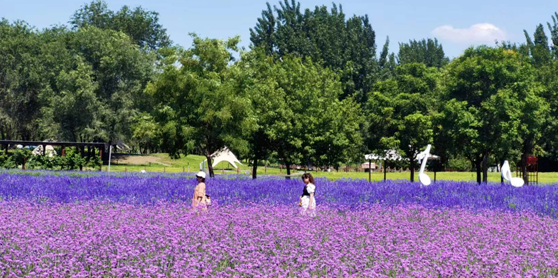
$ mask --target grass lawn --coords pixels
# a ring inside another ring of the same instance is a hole
[[[123,164],[117,160],[112,160],[111,171],[120,171],[137,172],[144,170],[151,172],[167,172],[171,173],[178,172],[197,172],[199,169],[199,164],[206,158],[202,156],[194,155],[183,156],[178,159],[171,159],[167,154],[161,153],[149,155],[149,161],[157,161],[140,164]],[[331,180],[335,180],[344,178],[359,179],[368,179],[369,175],[367,172],[343,172],[310,172],[316,177],[325,177]],[[440,172],[436,174],[436,180],[476,181],[476,172]],[[238,171],[226,162],[220,162],[214,169],[216,174],[236,174]],[[539,173],[539,183],[554,183],[558,182],[558,173],[554,172]],[[268,167],[266,172],[265,167],[260,166],[258,169],[258,175],[286,175],[286,169],[281,170],[277,168]],[[397,172],[393,173],[389,172],[386,179],[410,179],[410,173],[406,172]],[[250,175],[250,167],[243,162],[238,173]],[[496,182],[500,182],[500,173],[495,173],[489,172],[489,181]],[[377,181],[383,180],[383,173],[375,172],[372,175],[372,180]],[[427,172],[432,180],[434,179],[434,172]],[[415,180],[418,181],[418,170],[415,174]],[[106,170],[106,166],[103,166],[103,170]]]

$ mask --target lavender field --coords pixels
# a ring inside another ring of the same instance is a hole
[[[126,175],[118,176],[94,175],[81,177],[70,173],[27,175],[0,173],[0,277],[330,277],[558,277],[558,186],[513,188],[509,185],[439,182],[425,188],[405,181],[371,183],[361,180],[317,181],[317,216],[312,218],[299,215],[297,203],[303,185],[300,180],[266,179],[252,180],[241,177],[231,176],[208,180],[206,189],[215,203],[207,213],[196,214],[189,209],[195,181],[191,175]]]

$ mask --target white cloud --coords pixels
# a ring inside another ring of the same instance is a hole
[[[473,25],[468,28],[459,29],[449,25],[442,26],[435,28],[432,32],[433,35],[442,40],[459,43],[470,44],[493,44],[495,40],[502,41],[507,40],[507,35],[503,30],[489,23],[481,23]]]

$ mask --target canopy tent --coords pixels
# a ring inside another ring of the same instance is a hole
[[[242,164],[232,152],[225,145],[225,147],[218,151],[213,154],[212,155],[213,161],[212,166],[214,167],[220,162],[225,161],[229,163],[236,169],[238,168],[236,164],[234,163],[237,163]]]
[[[223,161],[225,161],[229,163],[236,169],[238,169],[238,167],[235,163],[242,164],[232,152],[226,146],[211,155],[212,161],[213,159],[212,167],[214,167],[219,163]],[[208,160],[206,159],[200,163],[200,171],[205,171],[205,162]]]

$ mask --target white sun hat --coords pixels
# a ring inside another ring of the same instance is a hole
[[[205,180],[206,176],[206,173],[202,171],[201,171],[197,173],[196,176],[197,177],[204,178]]]

